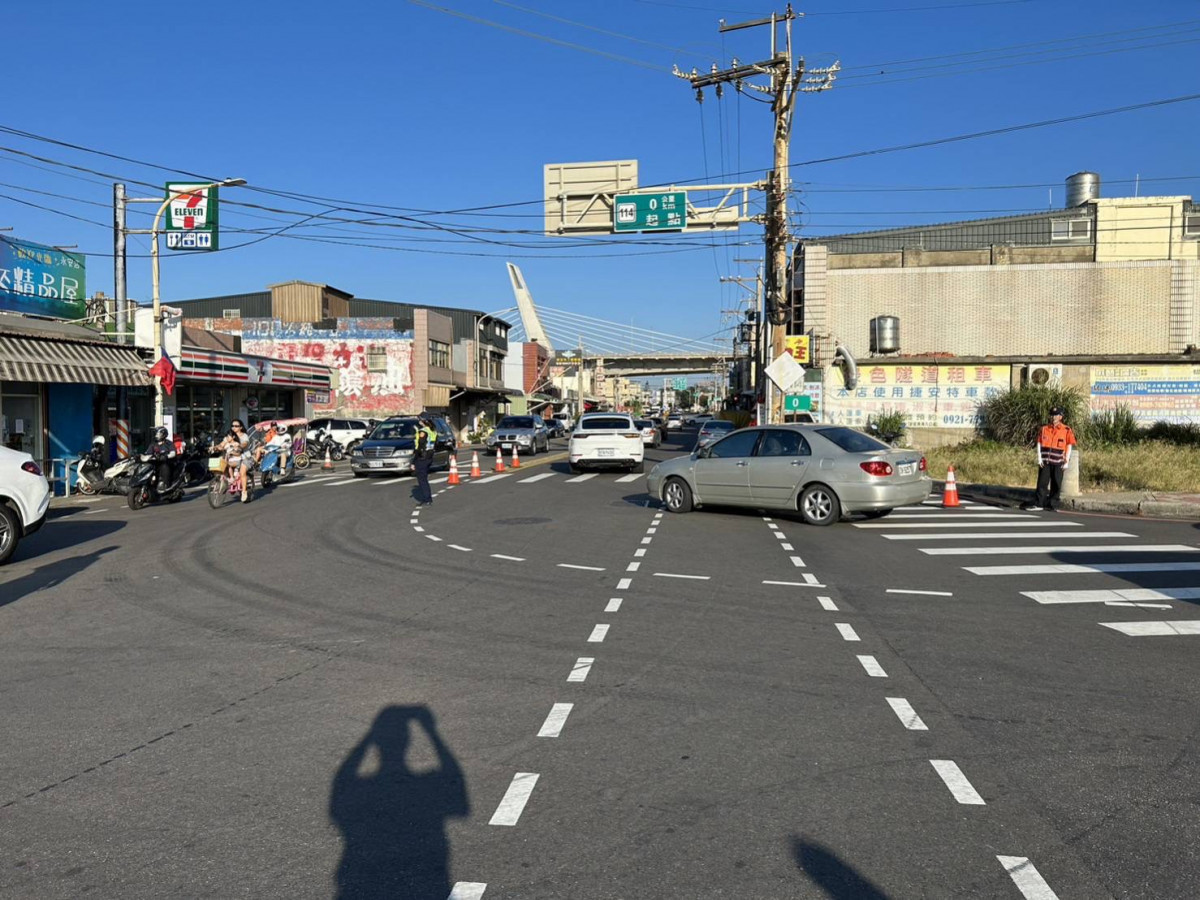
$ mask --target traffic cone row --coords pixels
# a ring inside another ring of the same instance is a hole
[[[514,469],[520,468],[520,462],[517,445],[514,442],[512,453],[512,458],[511,467]]]
[[[494,473],[499,473],[504,472],[506,468],[504,463],[502,450],[497,446],[494,468]]]
[[[480,478],[482,475],[477,451],[473,451],[471,465],[470,478]]]
[[[960,502],[953,465],[948,470],[943,492],[943,507],[947,508],[960,507]]]
[[[450,467],[449,471],[448,484],[452,486],[461,484],[456,455],[451,454],[450,459]]]

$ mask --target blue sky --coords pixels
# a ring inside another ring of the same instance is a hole
[[[8,76],[1,125],[187,172],[244,177],[255,187],[351,202],[327,203],[231,188],[223,197],[283,211],[222,207],[225,248],[315,214],[377,223],[348,225],[315,219],[242,249],[186,256],[164,253],[163,299],[248,291],[291,278],[328,282],[358,296],[497,310],[513,305],[503,261],[519,263],[539,304],[690,337],[714,334],[741,294],[719,276],[753,273],[733,259],[761,257],[761,230],[753,225],[717,236],[624,236],[583,248],[512,230],[540,230],[544,163],[637,158],[643,184],[690,180],[754,180],[771,164],[769,107],[731,93],[697,104],[689,86],[669,70],[766,58],[768,29],[719,34],[716,20],[757,18],[773,8],[746,0],[607,0],[603,2],[458,0],[320,3],[303,0],[178,4],[62,0],[5,5]],[[1200,92],[1200,4],[1186,0],[1150,0],[1134,5],[1113,0],[819,0],[794,27],[796,48],[815,67],[841,60],[844,70],[833,91],[800,97],[792,145],[797,162]],[[1064,177],[1085,167],[1102,173],[1108,197],[1134,191],[1119,179],[1186,179],[1142,182],[1141,193],[1200,194],[1200,101],[911,151],[794,168],[796,224],[808,235],[1061,206]],[[0,221],[16,237],[110,254],[111,177],[162,184],[166,171],[0,133]],[[112,291],[111,259],[89,257],[88,290]],[[149,297],[149,259],[130,256],[130,296]],[[564,46],[449,14],[432,5],[577,46]],[[397,209],[442,211],[511,203],[488,214],[401,212]],[[100,223],[90,224],[8,200],[33,202]],[[128,251],[144,255],[148,240],[138,237]],[[426,230],[431,221],[470,235]],[[12,154],[12,149],[48,158],[52,164]],[[104,174],[62,168],[64,162]]]

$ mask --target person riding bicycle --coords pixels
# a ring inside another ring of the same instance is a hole
[[[174,461],[178,455],[175,444],[171,441],[169,431],[164,427],[160,426],[155,429],[153,441],[147,449],[147,455],[152,457],[156,465],[156,483],[159,490],[163,489],[172,482],[174,474]]]

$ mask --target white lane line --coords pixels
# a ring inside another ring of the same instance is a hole
[[[1020,592],[1025,596],[1041,604],[1062,604],[1128,602],[1149,602],[1165,600],[1183,600],[1200,599],[1200,587],[1183,587],[1181,588],[1088,590],[1038,591]]]
[[[790,552],[794,550],[793,545],[785,542],[781,544],[781,548],[786,551]]]
[[[565,483],[577,483],[587,481],[596,477],[598,473],[592,472],[594,473],[585,473],[572,478],[567,479]]]
[[[598,567],[573,564],[563,564],[561,563],[556,566],[569,569],[600,572],[606,570],[602,567]]]
[[[615,612],[619,611],[623,601],[619,598],[611,598],[605,608],[604,612]]]
[[[836,623],[836,627],[839,632],[845,641],[852,642],[860,641],[859,637],[852,626],[847,623]]]
[[[655,572],[653,577],[661,577],[681,579],[700,580],[710,580],[710,576],[704,576],[685,574],[679,574]]]
[[[1105,606],[1128,607],[1146,609],[1172,609],[1171,604],[1161,603],[1145,603],[1129,601],[1105,601]]]
[[[639,562],[632,562],[628,564],[626,571],[629,572],[636,572],[640,569],[641,563]]]
[[[464,552],[472,552],[472,548],[467,547],[455,544],[448,544],[449,548]]]
[[[1045,521],[1038,520],[1017,522],[1011,522],[977,521],[978,516],[969,521],[937,521],[903,522],[899,523],[883,522],[853,523],[853,527],[863,529],[892,529],[977,528],[1036,528],[1059,527],[1084,527],[1083,523],[1065,520]],[[1030,518],[1025,516],[1009,516],[999,515],[992,518]]]
[[[784,586],[807,587],[823,588],[826,585],[814,582],[797,582],[791,581],[765,580],[761,583],[765,585]]]
[[[609,629],[609,624],[596,624],[593,629],[587,640],[590,642],[603,642]]]
[[[1058,900],[1057,894],[1053,891],[1027,857],[999,856],[996,857],[1026,900]]]
[[[573,707],[573,703],[555,703],[536,736],[541,737],[559,737]]]
[[[873,655],[860,655],[856,657],[869,676],[885,678],[887,677],[886,673]]]
[[[628,483],[636,481],[645,476],[641,473],[632,473],[615,479],[616,483]]]
[[[1058,564],[1011,566],[994,566],[962,567],[967,571],[981,576],[1018,575],[1119,573],[1138,572],[1172,572],[1200,570],[1200,563],[1146,563],[1123,563],[1086,565],[1080,564]]]
[[[822,608],[827,611],[838,611],[838,608],[832,598],[825,596],[818,596],[818,600]]]
[[[78,503],[89,504],[99,502],[106,498],[100,497],[91,497],[89,498],[72,498],[72,501]]]
[[[327,486],[342,485],[352,483],[361,479],[353,477],[350,478],[323,482]]]
[[[1200,552],[1200,547],[1176,544],[1144,545],[1127,544],[1123,545],[1089,545],[1085,546],[1053,545],[1014,547],[1008,546],[917,548],[923,553],[929,555],[1012,555],[1042,553],[1173,553]]]
[[[885,593],[892,594],[921,595],[928,596],[943,596],[947,597],[954,596],[952,592],[901,589],[887,589]]]
[[[518,482],[520,484],[530,484],[549,478],[554,477],[555,472],[546,472],[523,479]]]
[[[882,534],[885,539],[897,541],[997,539],[1006,540],[1024,540],[1049,539],[1057,540],[1070,539],[1115,538],[1134,538],[1135,534],[1120,532],[1074,532],[1070,533],[1054,532],[953,532],[944,533]]]
[[[539,777],[537,773],[528,773],[518,772],[514,776],[510,785],[495,812],[489,821],[489,825],[515,826],[518,821]]]
[[[102,509],[95,509],[93,510],[84,511],[81,515],[91,515],[100,514],[110,510]]]
[[[1178,620],[1171,621],[1127,622],[1123,623],[1113,622],[1102,622],[1098,624],[1130,636],[1163,636],[1186,635],[1200,635],[1200,620]]]
[[[414,513],[413,518],[410,519],[410,525],[415,525],[419,524],[419,520],[418,515]]]
[[[653,542],[651,536],[642,538],[640,543],[643,545],[648,545]]]
[[[418,532],[419,533],[424,533],[425,531],[424,527],[418,525],[414,525],[413,527],[414,531]]]
[[[435,478],[428,479],[430,484],[438,484],[443,483],[448,481],[448,475]]]
[[[523,562],[527,559],[518,557],[493,553],[489,555],[493,558],[510,561]]]
[[[780,526],[776,525],[778,524],[771,523],[770,525],[769,523],[769,528],[776,532],[780,530]]]
[[[779,540],[782,541],[786,541],[787,539],[786,535],[781,531],[776,531],[772,534]]]
[[[512,473],[505,472],[501,474],[494,474],[486,476],[479,480],[472,481],[470,483],[482,485],[483,484],[488,484],[498,480],[508,478]]]
[[[594,662],[594,658],[580,657],[575,663],[567,679],[568,682],[584,682],[586,679]]]
[[[631,586],[632,582],[632,578],[623,578],[619,580],[616,590],[627,590]]]
[[[958,803],[965,805],[986,805],[985,801],[972,785],[955,762],[948,760],[930,760],[931,764],[948,788]]]
[[[805,567],[805,564],[801,557],[797,556],[791,556],[790,559],[794,566],[802,568]]]
[[[928,505],[942,507],[944,501],[936,496],[933,498],[922,501],[922,505]],[[982,505],[974,501],[964,500],[960,500],[960,505],[964,507],[977,506]]]
[[[887,697],[886,701],[899,718],[906,729],[928,731],[927,727],[917,714],[909,702],[903,698]]]
[[[440,542],[442,541],[442,538],[434,535],[428,534],[423,535],[431,541]]]
[[[813,586],[820,586],[817,578],[814,574],[810,573],[804,573],[803,578],[806,583]]]
[[[657,527],[649,527],[646,532],[647,535],[653,535],[657,533]]]
[[[771,523],[773,520],[772,518],[763,516],[761,520],[767,523]]]
[[[471,882],[458,882],[453,887],[447,900],[481,900],[487,887],[487,883]]]
[[[639,549],[635,550],[634,554],[635,558],[639,558],[644,557],[647,551],[644,547]]]

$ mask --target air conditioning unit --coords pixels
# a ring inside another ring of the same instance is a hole
[[[1021,386],[1030,385],[1049,387],[1060,387],[1062,379],[1062,368],[1061,364],[1043,363],[1031,363],[1024,366],[1021,373]]]

